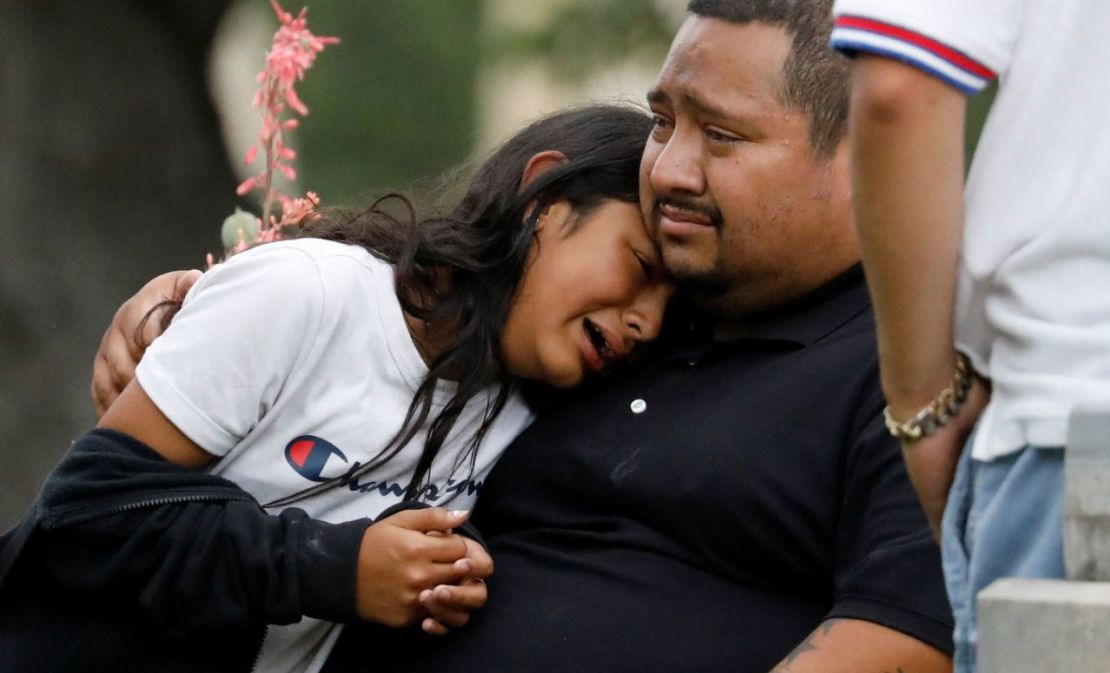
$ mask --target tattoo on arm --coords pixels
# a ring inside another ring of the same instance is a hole
[[[784,663],[788,666],[794,662],[800,655],[819,649],[812,643],[813,634],[810,634],[785,657]]]
[[[824,666],[815,668],[812,664],[827,664],[829,657],[843,656],[844,643],[835,643],[823,642],[823,639],[828,638],[833,630],[843,620],[836,618],[831,618],[825,620],[816,628],[772,669],[771,673],[791,673],[804,664],[795,663],[806,653],[824,651],[811,660],[807,659],[804,666],[805,670],[821,670]],[[884,669],[885,673],[906,673],[904,667],[899,665],[892,671],[885,667],[892,664],[886,663]],[[881,664],[876,662],[869,665],[876,666]],[[845,634],[841,633],[839,638],[843,639]],[[941,670],[934,667],[927,670]],[[874,667],[867,670],[875,670]],[[837,655],[838,650],[841,654]]]
[[[823,637],[828,635],[835,626],[840,620],[835,618],[831,618],[822,622],[820,626],[810,634],[789,653],[781,663],[772,673],[785,673],[790,670],[790,666],[797,658],[806,653],[819,650],[813,639],[819,634]]]

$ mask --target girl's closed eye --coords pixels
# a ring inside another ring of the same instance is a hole
[[[640,251],[633,249],[633,254],[644,273],[645,279],[649,282],[653,280],[656,274],[656,269],[655,265],[649,257]]]

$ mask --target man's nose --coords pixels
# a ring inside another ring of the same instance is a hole
[[[705,176],[701,160],[700,143],[687,132],[680,133],[676,130],[659,151],[650,169],[649,177],[654,192],[658,196],[676,193],[699,195],[705,191]]]

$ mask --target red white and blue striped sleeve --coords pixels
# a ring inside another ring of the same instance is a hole
[[[849,14],[841,14],[836,17],[830,43],[834,48],[848,55],[866,52],[900,60],[939,78],[965,93],[978,93],[997,77],[997,73],[981,61],[950,45],[907,27],[871,18]]]

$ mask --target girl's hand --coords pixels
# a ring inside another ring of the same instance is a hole
[[[360,549],[357,586],[356,609],[361,618],[393,627],[409,626],[418,622],[426,613],[419,599],[422,592],[444,584],[456,584],[465,579],[470,571],[467,539],[450,532],[466,520],[467,512],[453,512],[438,507],[402,511],[375,523],[366,529]]]
[[[466,571],[466,577],[457,585],[443,585],[421,592],[419,600],[430,616],[424,619],[421,625],[423,630],[430,635],[444,635],[453,629],[462,627],[467,623],[471,612],[484,606],[488,597],[485,582],[493,573],[493,562],[487,551],[476,541],[466,538],[468,553],[466,558],[456,562],[456,566]]]

